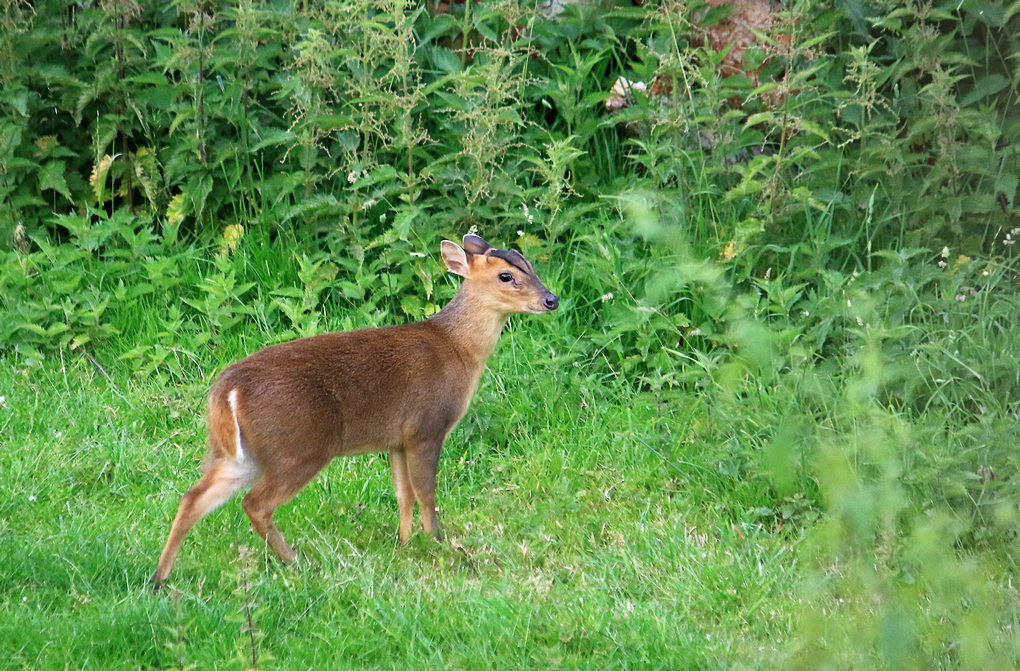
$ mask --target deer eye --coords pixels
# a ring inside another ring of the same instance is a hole
[[[498,279],[502,282],[510,282],[513,278],[511,274],[507,272],[503,272],[498,275]]]

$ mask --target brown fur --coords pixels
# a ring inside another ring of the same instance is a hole
[[[406,541],[411,534],[414,500],[418,501],[424,529],[441,539],[435,504],[435,484],[439,456],[445,437],[466,412],[489,356],[510,313],[556,310],[558,303],[522,256],[491,248],[482,238],[468,235],[461,246],[444,240],[442,250],[446,266],[465,280],[452,301],[434,317],[418,323],[318,335],[265,348],[223,370],[210,391],[208,412],[209,454],[202,479],[183,496],[153,579],[157,585],[168,577],[185,534],[202,517],[244,487],[254,484],[242,503],[255,529],[284,561],[296,558],[272,520],[275,508],[293,498],[333,457],[388,450],[399,511],[399,540]],[[512,281],[499,280],[502,273],[511,273]],[[241,454],[236,443],[240,431]]]

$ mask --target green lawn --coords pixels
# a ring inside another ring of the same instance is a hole
[[[447,441],[440,467],[438,495],[444,542],[417,533],[406,546],[396,541],[397,511],[386,454],[337,460],[276,515],[281,531],[300,553],[296,567],[279,564],[251,528],[237,497],[191,531],[166,587],[155,594],[148,583],[181,495],[197,479],[204,450],[204,397],[216,370],[279,337],[265,316],[267,291],[290,276],[277,273],[206,311],[225,321],[249,302],[253,307],[225,338],[208,338],[215,326],[193,318],[175,333],[157,331],[176,298],[150,291],[141,301],[112,304],[107,314],[120,335],[98,344],[37,355],[12,352],[0,370],[0,491],[0,664],[15,668],[414,668],[850,668],[1011,668],[1018,657],[1017,516],[1012,487],[1017,419],[1008,362],[1016,353],[1007,269],[981,275],[1004,300],[961,302],[947,324],[936,300],[906,341],[892,319],[899,301],[895,290],[869,305],[867,287],[858,286],[847,301],[873,322],[841,353],[815,363],[800,355],[811,322],[796,329],[729,307],[726,339],[741,356],[713,350],[661,350],[678,363],[662,375],[677,386],[626,374],[628,358],[612,364],[610,348],[628,331],[584,324],[585,309],[641,310],[626,298],[593,297],[582,291],[585,264],[541,262],[538,270],[564,301],[555,314],[514,318],[506,329],[468,414]],[[253,273],[281,251],[277,243],[240,249],[236,268]],[[702,302],[725,290],[721,279],[679,259],[677,269],[703,278]],[[398,319],[378,312],[326,317],[345,326]],[[133,341],[162,344],[171,359],[139,359]],[[182,269],[204,253],[197,247],[174,258]],[[906,364],[895,357],[911,344],[924,349]],[[235,282],[222,260],[216,262],[219,281]],[[299,331],[324,320],[310,312]],[[97,267],[86,263],[77,270],[88,279]],[[618,276],[606,288],[626,295]],[[881,271],[865,282],[886,287]],[[668,338],[634,327],[640,338]],[[206,281],[187,275],[187,287]]]
[[[555,332],[521,321],[504,340],[468,416],[448,441],[441,465],[439,497],[447,539],[441,545],[418,533],[406,547],[396,542],[396,511],[385,454],[338,460],[278,514],[279,526],[300,551],[300,564],[289,568],[277,562],[251,530],[237,498],[201,522],[188,537],[167,589],[154,595],[147,584],[180,495],[197,477],[202,450],[204,383],[172,388],[146,379],[106,379],[83,357],[49,361],[32,370],[2,369],[4,456],[0,575],[3,596],[0,641],[8,665],[27,668],[210,668],[251,663],[251,655],[268,668],[321,668],[329,662],[355,668],[409,668],[423,664],[453,668],[728,668],[747,660],[763,660],[790,631],[791,586],[796,569],[797,534],[736,525],[719,486],[722,476],[691,427],[707,414],[697,398],[586,388],[550,360],[514,361],[535,350],[532,341]]]

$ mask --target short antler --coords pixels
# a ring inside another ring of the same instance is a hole
[[[464,236],[462,241],[463,247],[468,253],[479,255],[484,254],[492,248],[490,244],[482,238],[476,235],[468,234]]]

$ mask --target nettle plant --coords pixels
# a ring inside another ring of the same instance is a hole
[[[718,260],[738,285],[768,293],[772,318],[796,316],[798,303],[882,262],[874,251],[914,241],[963,253],[1011,254],[1016,218],[1015,82],[1010,35],[1018,15],[986,3],[818,8],[802,2],[774,9],[770,25],[742,53],[746,73],[725,68],[729,52],[712,48],[705,36],[734,9],[697,2],[664,2],[645,7],[571,7],[552,20],[512,2],[454,5],[445,13],[395,0],[362,0],[319,7],[184,2],[158,8],[128,3],[10,5],[2,43],[3,121],[0,234],[27,250],[36,236],[71,242],[78,223],[127,210],[139,236],[153,231],[171,246],[185,235],[213,244],[223,235],[262,227],[269,238],[297,229],[336,249],[357,249],[355,266],[387,263],[439,229],[478,225],[534,248],[570,238],[586,221],[564,213],[565,204],[624,203],[634,194],[649,193],[658,222],[687,232],[692,254]],[[651,293],[667,323],[645,321],[645,344],[657,343],[707,345],[725,328],[717,311],[657,290]],[[615,117],[598,112],[612,82],[620,74],[660,83]],[[420,290],[397,277],[391,295]],[[626,242],[633,233],[615,225],[605,229]],[[641,246],[634,259],[646,259],[651,248]],[[591,294],[607,294],[592,278]]]

